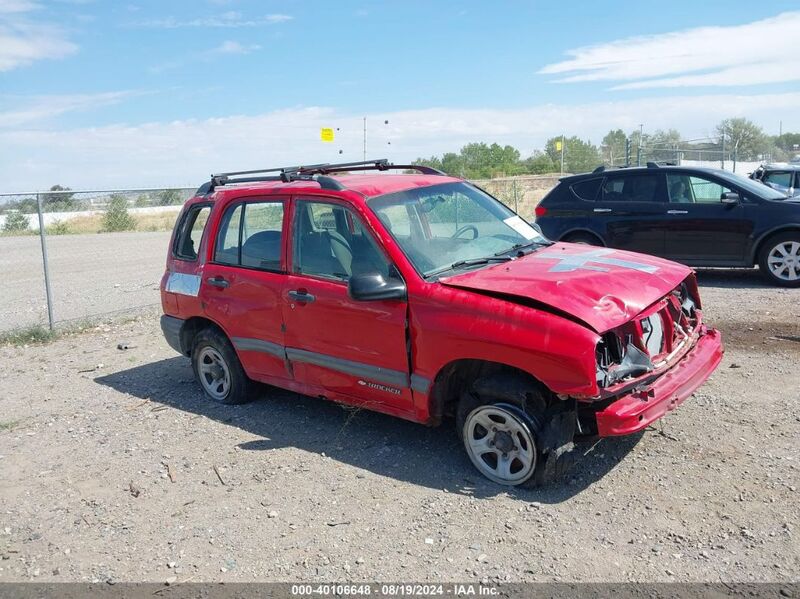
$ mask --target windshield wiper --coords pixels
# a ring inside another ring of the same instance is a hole
[[[548,240],[539,241],[533,240],[526,243],[519,243],[514,245],[508,249],[497,253],[496,252],[495,256],[500,257],[511,252],[516,251],[520,251],[527,248],[534,246],[548,246],[553,244],[553,242]]]
[[[507,262],[514,258],[510,256],[494,255],[492,256],[482,257],[457,261],[448,266],[441,268],[425,274],[426,279],[448,271],[455,270],[464,267],[474,266],[486,264],[493,262]]]

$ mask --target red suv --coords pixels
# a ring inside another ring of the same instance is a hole
[[[480,188],[427,167],[397,166],[381,161],[251,171],[213,176],[185,205],[175,227],[162,283],[162,329],[170,346],[190,358],[198,382],[211,399],[232,405],[248,400],[255,381],[382,412],[432,426],[453,414],[468,456],[479,471],[497,484],[516,485],[541,483],[561,470],[576,440],[629,434],[643,429],[691,395],[717,367],[723,354],[720,333],[703,325],[695,276],[689,268],[663,259],[606,248],[548,241],[540,232]],[[385,174],[391,169],[415,170],[420,174]]]

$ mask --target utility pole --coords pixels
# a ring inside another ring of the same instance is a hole
[[[641,156],[642,146],[643,128],[643,124],[640,124],[640,135],[638,140],[637,151],[637,166],[641,166]]]
[[[367,147],[367,121],[366,117],[363,117],[363,160],[366,161]]]
[[[725,167],[725,130],[724,125],[721,130],[721,167],[724,171]]]

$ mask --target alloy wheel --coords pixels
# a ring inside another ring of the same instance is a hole
[[[784,241],[779,243],[771,249],[767,257],[767,265],[772,275],[781,280],[794,282],[800,280],[800,242],[796,241]]]
[[[511,485],[521,484],[530,478],[536,467],[537,453],[535,442],[528,426],[520,415],[514,413],[516,409],[499,405],[485,405],[477,408],[469,414],[464,424],[463,437],[466,451],[473,463],[484,476],[500,484]]]
[[[212,347],[204,347],[199,353],[197,359],[197,367],[200,381],[206,392],[213,398],[217,400],[222,400],[228,395],[231,385],[231,378],[228,366],[219,352]]]

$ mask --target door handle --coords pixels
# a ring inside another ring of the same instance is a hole
[[[604,208],[595,208],[594,207],[593,212],[598,213],[611,213],[612,211],[612,209]]]
[[[315,301],[315,296],[304,291],[291,290],[288,293],[289,298],[295,301],[303,303],[310,303]]]
[[[668,210],[667,213],[668,214],[672,215],[683,214],[688,214],[688,211],[684,210]]]
[[[229,282],[222,277],[218,276],[219,277],[211,277],[207,279],[208,284],[212,285],[212,286],[224,289],[225,288],[229,287]]]

